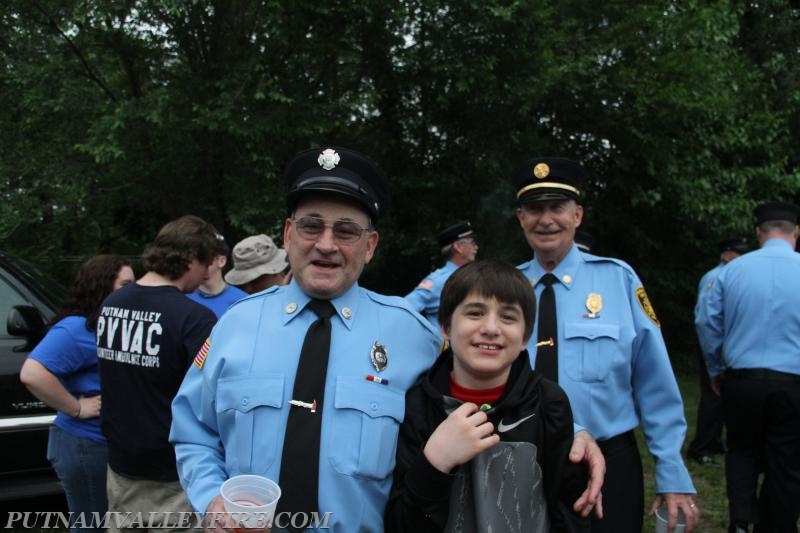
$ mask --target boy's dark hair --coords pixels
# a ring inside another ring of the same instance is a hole
[[[197,216],[187,215],[166,224],[159,232],[154,241],[144,252],[142,259],[145,270],[154,272],[167,278],[172,281],[179,279],[188,269],[188,265],[194,259],[205,265],[209,265],[217,255],[220,249],[219,234],[213,226]]]
[[[54,322],[70,315],[82,316],[86,318],[86,327],[91,331],[95,330],[102,302],[112,292],[118,274],[122,267],[131,265],[126,259],[118,255],[108,254],[101,254],[91,258],[82,264],[75,276],[74,282],[70,289],[67,297]]]
[[[471,262],[460,267],[450,276],[443,287],[438,314],[439,323],[449,330],[452,315],[458,305],[462,303],[469,294],[474,292],[486,298],[494,298],[505,304],[517,304],[521,307],[525,323],[524,338],[525,342],[531,337],[536,314],[536,303],[534,293],[530,283],[516,267],[502,261],[491,259],[484,259]]]

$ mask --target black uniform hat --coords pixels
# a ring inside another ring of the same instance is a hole
[[[781,220],[788,221],[797,224],[800,213],[800,207],[792,203],[777,201],[773,201],[764,203],[756,207],[754,211],[755,223],[757,226],[766,221]]]
[[[589,253],[591,249],[593,242],[593,236],[587,232],[579,229],[576,233],[574,237],[574,241],[580,250]]]
[[[437,240],[440,246],[443,247],[453,243],[460,239],[473,236],[474,234],[469,221],[461,221],[443,230],[437,236]]]
[[[530,160],[516,170],[513,174],[513,179],[516,189],[516,195],[518,203],[522,204],[530,202],[553,200],[565,200],[572,199],[580,202],[580,190],[586,180],[586,172],[580,164],[564,158],[542,157]]]
[[[308,150],[300,153],[285,167],[284,174],[287,207],[291,213],[302,195],[311,192],[323,192],[340,194],[354,199],[364,206],[373,223],[377,223],[378,218],[388,209],[390,202],[389,182],[385,174],[375,164],[360,153],[346,148],[336,147],[328,147]]]
[[[719,243],[719,249],[720,253],[728,251],[733,251],[738,253],[743,254],[749,251],[749,246],[746,238],[735,238],[734,239],[724,240]]]

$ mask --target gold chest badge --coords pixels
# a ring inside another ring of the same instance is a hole
[[[603,307],[602,296],[598,293],[592,292],[588,294],[585,305],[589,313],[585,314],[584,317],[591,318],[597,318],[599,313]]]

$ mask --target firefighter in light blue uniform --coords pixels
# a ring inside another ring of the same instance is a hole
[[[722,268],[707,292],[695,322],[713,388],[721,395],[727,433],[726,477],[731,531],[749,531],[749,524],[756,524],[754,531],[797,531],[797,521],[800,514],[800,349],[800,255],[795,251],[800,230],[798,226],[799,206],[785,202],[767,202],[758,206],[754,212],[759,249],[748,253]]]
[[[388,186],[382,195],[385,177],[358,153],[338,147],[298,156],[286,172],[290,214],[303,208],[306,197],[322,207],[320,214],[327,224],[313,246],[296,234],[287,242],[288,232],[299,232],[293,218],[286,221],[284,239],[294,274],[292,283],[250,296],[233,305],[216,326],[205,348],[199,353],[173,404],[173,424],[170,439],[175,445],[180,478],[196,511],[218,510],[220,484],[233,475],[250,473],[304,486],[304,476],[280,475],[289,410],[306,408],[291,402],[310,398],[292,398],[299,357],[306,332],[317,317],[307,306],[310,300],[307,268],[311,268],[312,277],[325,278],[332,265],[315,265],[325,260],[332,264],[340,260],[333,255],[325,257],[317,248],[335,239],[337,228],[325,214],[329,206],[357,213],[356,205],[368,214],[373,224],[388,202]],[[331,338],[323,400],[319,451],[318,513],[330,532],[383,532],[383,513],[391,486],[398,430],[404,416],[405,392],[434,361],[440,347],[439,335],[399,297],[380,295],[360,287],[355,279],[328,298],[336,313],[331,318]],[[296,441],[295,446],[303,448],[307,443]]]
[[[558,305],[559,384],[569,395],[576,423],[588,429],[598,441],[604,441],[638,427],[637,405],[640,411],[647,441],[656,451],[656,492],[695,492],[691,480],[680,456],[680,450],[686,431],[683,405],[657,320],[639,279],[631,267],[622,261],[582,253],[575,246],[553,272],[560,282],[555,288]],[[543,287],[535,282],[546,273],[540,264],[534,260],[517,266],[534,285],[537,299]],[[602,309],[591,318],[586,302],[590,294],[599,294],[602,300]]]
[[[526,163],[514,173],[518,204],[517,216],[526,238],[534,251],[534,259],[517,266],[530,280],[539,302],[544,286],[538,281],[549,271],[558,279],[553,285],[556,305],[557,380],[569,397],[576,424],[588,429],[597,440],[606,457],[607,472],[603,498],[605,519],[593,519],[592,531],[632,531],[641,529],[643,510],[642,468],[632,431],[642,423],[647,445],[656,460],[656,504],[665,501],[672,509],[679,508],[687,515],[687,531],[693,530],[699,516],[693,497],[695,490],[680,453],[686,430],[683,404],[657,319],[640,280],[631,267],[622,261],[583,253],[573,241],[576,229],[582,220],[583,210],[578,200],[586,172],[575,162],[558,158],[537,158]],[[534,331],[539,331],[540,312]],[[549,343],[539,338],[540,345]]]
[[[445,229],[437,235],[437,241],[446,260],[445,265],[431,273],[412,291],[405,296],[411,307],[424,316],[438,332],[439,329],[438,312],[441,293],[444,285],[448,278],[462,265],[475,260],[478,248],[471,225],[469,221],[461,221]]]
[[[708,289],[696,325],[711,376],[719,376],[728,368],[737,369],[766,367],[777,371],[800,374],[800,360],[797,349],[800,338],[800,316],[797,289],[800,284],[800,257],[785,238],[764,238],[761,249],[754,252],[721,269]],[[756,215],[759,224],[774,220],[798,223],[794,205],[775,202],[760,205]],[[742,291],[738,286],[757,287],[761,290]],[[771,298],[763,298],[768,293]]]
[[[210,339],[210,349],[201,369],[193,364],[174,403],[171,440],[175,443],[179,469],[189,498],[195,508],[204,511],[226,478],[243,473],[259,474],[278,481],[285,426],[289,410],[297,358],[307,328],[317,317],[305,307],[309,299],[293,280],[287,287],[275,287],[234,304],[216,326]],[[382,516],[392,481],[397,433],[404,414],[404,392],[433,362],[440,346],[438,336],[397,297],[382,296],[354,285],[347,293],[331,301],[338,314],[332,318],[332,340],[325,392],[325,410],[323,414],[319,485],[320,514],[329,511],[331,531],[382,531]],[[375,341],[387,351],[388,365],[379,374],[370,360]],[[366,375],[377,375],[389,385],[367,381]]]
[[[722,436],[723,425],[724,427],[721,398],[712,390],[702,349],[698,353],[698,369],[700,385],[700,399],[697,409],[696,429],[694,438],[687,448],[687,456],[700,464],[715,464],[712,454],[725,452]],[[720,263],[703,275],[699,281],[694,316],[701,316],[707,292],[712,286],[721,269],[729,262],[748,251],[748,245],[745,238],[735,238],[719,242],[720,258]]]

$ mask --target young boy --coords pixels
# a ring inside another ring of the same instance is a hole
[[[400,429],[393,486],[385,516],[385,532],[457,531],[461,532],[518,531],[531,533],[589,531],[589,521],[571,509],[587,484],[583,467],[567,460],[573,437],[573,421],[568,398],[561,388],[532,370],[526,348],[535,320],[535,299],[529,281],[513,266],[494,260],[479,260],[460,267],[445,283],[438,313],[443,335],[450,345],[429,371],[407,394],[405,418]]]

